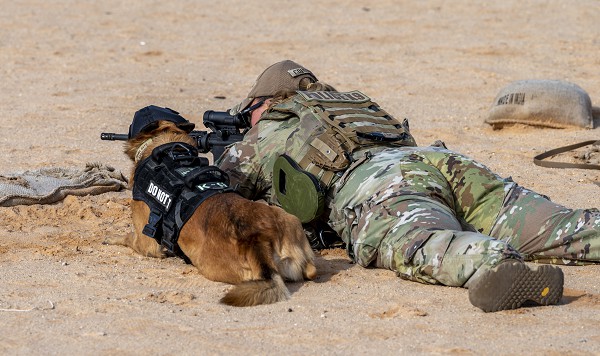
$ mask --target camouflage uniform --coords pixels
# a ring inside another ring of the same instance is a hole
[[[359,149],[353,153],[353,164],[338,175],[328,192],[327,203],[330,225],[346,243],[349,254],[358,265],[386,268],[396,271],[400,277],[426,283],[468,287],[470,280],[507,259],[521,259],[573,265],[600,261],[600,213],[596,210],[571,210],[553,203],[543,196],[519,186],[509,179],[502,179],[480,163],[441,147],[394,147],[383,145]],[[323,126],[317,119],[295,116],[285,120],[269,120],[267,112],[242,140],[228,148],[216,164],[230,175],[231,181],[246,198],[278,203],[272,190],[272,172],[275,159],[283,152],[298,161],[306,154],[310,140]]]

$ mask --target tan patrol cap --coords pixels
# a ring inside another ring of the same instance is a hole
[[[240,112],[249,106],[252,101],[258,97],[272,96],[280,91],[291,90],[298,90],[301,79],[308,77],[317,82],[318,80],[311,71],[299,64],[290,60],[284,60],[268,67],[263,73],[259,75],[254,85],[245,99],[231,111]]]

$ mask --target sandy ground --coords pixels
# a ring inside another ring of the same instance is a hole
[[[127,173],[131,167],[118,142],[99,141],[100,132],[126,132],[135,110],[150,104],[173,107],[198,125],[205,110],[223,110],[239,102],[265,66],[290,57],[312,69],[320,78],[341,90],[361,89],[394,115],[409,118],[413,133],[421,145],[443,139],[450,148],[472,156],[502,174],[567,206],[581,208],[600,206],[599,171],[546,169],[532,165],[532,156],[558,146],[599,138],[599,130],[517,128],[495,131],[482,122],[497,92],[511,81],[523,79],[561,79],[576,83],[587,91],[597,107],[600,100],[600,21],[600,5],[597,0],[476,2],[468,1],[229,1],[2,1],[0,16],[0,175],[45,167],[83,168],[86,162],[103,162]],[[159,260],[138,256],[125,247],[101,245],[105,236],[130,231],[128,191],[79,198],[69,197],[56,204],[0,208],[0,354],[472,354],[528,354],[567,355],[600,354],[600,266],[565,267],[565,296],[559,306],[530,308],[487,314],[470,305],[465,289],[423,285],[402,280],[389,271],[363,268],[351,264],[342,250],[329,250],[317,258],[319,276],[314,282],[291,284],[292,298],[286,302],[250,308],[232,308],[217,303],[229,285],[208,281],[179,259]]]

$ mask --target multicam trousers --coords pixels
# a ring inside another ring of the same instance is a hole
[[[348,171],[336,184],[331,204],[330,224],[346,242],[350,256],[361,266],[373,266],[395,270],[400,277],[427,283],[468,287],[468,282],[475,276],[507,259],[515,259],[562,264],[600,263],[600,213],[596,210],[574,210],[552,203],[548,198],[519,186],[510,179],[502,179],[484,166],[462,155],[438,147],[407,147],[378,150],[372,153],[365,151],[356,153],[367,157],[363,163]]]

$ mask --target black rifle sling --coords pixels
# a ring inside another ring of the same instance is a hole
[[[590,140],[575,144],[557,148],[548,151],[538,155],[534,157],[533,161],[536,165],[548,168],[567,168],[590,169],[596,169],[600,170],[600,165],[595,164],[573,163],[561,162],[545,161],[543,160],[547,158],[558,154],[563,153],[583,147],[596,144],[600,146],[600,140]]]

